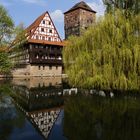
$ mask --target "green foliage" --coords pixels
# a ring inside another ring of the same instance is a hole
[[[140,79],[140,38],[140,15],[131,16],[130,18],[126,18],[124,14],[120,11],[116,11],[114,15],[108,14],[94,25],[88,29],[83,36],[77,37],[73,36],[69,38],[67,45],[64,49],[63,54],[64,59],[65,71],[69,77],[69,83],[74,86],[85,88],[111,89],[119,89],[126,90],[139,89],[140,87],[139,81]]]
[[[103,2],[106,6],[106,12],[108,13],[109,12],[113,12],[117,9],[123,10],[126,16],[127,15],[131,13],[129,12],[134,12],[132,13],[137,14],[140,12],[140,1],[138,0],[103,0]]]
[[[0,5],[0,47],[3,45],[7,44],[7,42],[8,44],[11,37],[12,32],[13,34],[14,25],[13,21],[9,15],[8,14],[6,10],[3,6]]]
[[[12,65],[9,58],[8,59],[8,54],[5,52],[0,52],[0,74],[10,74],[10,70],[12,67]]]
[[[27,39],[25,35],[26,33],[25,28],[23,23],[19,24],[16,28],[15,26],[13,37],[14,41],[12,43],[10,47],[11,47],[14,52],[22,51],[21,50],[21,48],[22,50],[25,43],[26,43]]]
[[[10,60],[8,56],[11,53],[8,53],[9,46],[11,51],[11,48],[14,48],[13,51],[16,52],[20,50],[19,48],[26,42],[25,31],[23,25],[23,24],[18,25],[20,26],[14,27],[13,19],[12,21],[11,17],[8,14],[8,13],[4,7],[0,5],[0,74],[4,74],[9,73],[11,68],[13,67]]]

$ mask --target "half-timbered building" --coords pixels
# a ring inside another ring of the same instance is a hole
[[[45,12],[34,21],[26,30],[27,43],[23,46],[22,51],[18,52],[18,53],[13,51],[10,56],[10,57],[16,65],[15,69],[12,72],[13,76],[53,76],[60,76],[62,73],[62,53],[63,43],[52,20],[48,12]]]

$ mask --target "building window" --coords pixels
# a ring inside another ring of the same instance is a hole
[[[51,30],[50,28],[49,33],[52,33],[52,29]]]
[[[41,32],[44,32],[44,28],[41,28]]]
[[[43,20],[43,24],[45,24],[45,20]]]
[[[52,66],[49,66],[49,70],[52,70]]]
[[[32,45],[30,45],[30,49],[32,49]]]
[[[91,18],[90,23],[93,23],[93,20]]]
[[[45,59],[45,56],[42,55],[42,59]]]
[[[39,38],[36,34],[36,39],[38,39]]]
[[[39,48],[43,49],[44,48],[43,45],[39,45],[41,46]],[[42,54],[42,51],[41,52]]]
[[[51,24],[50,20],[48,24],[51,25]]]
[[[48,37],[48,41],[51,41],[51,39],[52,38]]]
[[[40,83],[39,82],[38,87],[40,87]]]
[[[58,60],[62,60],[62,57],[60,56],[58,56]]]
[[[38,70],[40,70],[40,68],[42,67],[38,66]]]
[[[42,40],[45,40],[45,37],[43,35]]]
[[[36,53],[35,58],[38,59],[39,57],[38,53],[37,55]]]

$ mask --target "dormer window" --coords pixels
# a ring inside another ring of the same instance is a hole
[[[44,32],[44,28],[41,28],[41,32]]]

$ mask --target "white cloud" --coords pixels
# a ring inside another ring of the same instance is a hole
[[[58,22],[63,22],[64,21],[63,12],[60,10],[55,10],[54,12],[50,13],[51,17],[53,20],[53,21]]]
[[[30,4],[35,4],[43,6],[46,6],[47,3],[46,0],[21,0],[21,2],[22,2]],[[4,6],[9,6],[13,4],[14,3],[19,2],[19,0],[0,0],[0,4],[2,4]]]
[[[103,0],[99,0],[98,3],[92,2],[87,3],[91,8],[97,12],[97,17],[102,16],[103,16],[105,11],[105,7],[102,1]]]

